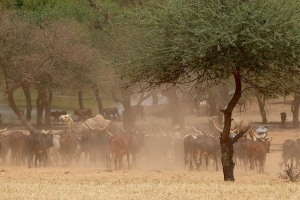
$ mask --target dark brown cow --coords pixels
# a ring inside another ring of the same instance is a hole
[[[234,158],[235,163],[237,163],[238,160],[239,162],[239,164],[245,167],[247,163],[248,159],[247,160],[247,155],[245,149],[245,145],[248,141],[248,140],[244,138],[240,138],[237,142],[235,142],[233,146],[234,152],[233,156]]]
[[[250,140],[251,139],[246,139],[244,143],[246,153],[250,163],[250,170],[254,170],[254,164],[258,162],[259,166],[258,171],[259,173],[263,173],[264,171],[264,167],[266,159],[266,154],[270,152],[270,146],[271,144],[269,140],[264,140],[260,139],[256,141]]]
[[[74,158],[77,159],[78,159],[79,155],[77,154],[79,153],[78,150],[80,147],[80,140],[79,136],[73,133],[67,133],[61,136],[59,143],[60,143],[60,147],[59,152],[61,156],[62,162],[64,164],[71,164],[71,163]]]
[[[105,118],[108,119],[116,119],[120,120],[120,116],[118,110],[118,108],[116,107],[110,107],[106,108],[103,108],[103,111],[102,111]]]
[[[5,164],[7,160],[7,155],[10,148],[9,141],[9,137],[8,135],[0,134],[0,142],[1,146],[0,151],[0,157],[2,160],[2,164]]]
[[[194,164],[196,167],[197,157],[197,152],[196,137],[191,135],[186,135],[183,142],[184,144],[184,157],[185,169],[187,165],[189,166],[188,168],[189,170],[193,170],[194,168]]]
[[[295,140],[288,139],[283,142],[282,147],[282,153],[283,163],[286,165],[289,159],[291,162],[293,162],[295,158],[296,163],[296,167],[298,168],[300,167],[299,163],[300,157],[300,140],[299,138]]]
[[[14,165],[20,164],[20,160],[21,161],[25,162],[25,157],[23,153],[24,153],[23,149],[25,144],[25,135],[20,131],[13,131],[9,136],[9,143],[11,150],[11,163]]]
[[[55,120],[53,121],[58,123],[59,122],[59,118],[61,115],[65,115],[68,113],[65,111],[51,111],[50,114],[50,116]]]
[[[136,120],[141,119],[141,120],[145,120],[145,116],[144,107],[143,105],[136,105],[132,107],[132,111],[134,114]]]
[[[92,117],[92,112],[91,108],[85,108],[81,109],[78,109],[74,110],[74,115],[78,116],[79,121],[80,120],[84,120],[88,118]]]
[[[137,132],[132,133],[132,143],[130,149],[130,153],[132,156],[132,167],[137,167],[136,155],[144,148],[145,142],[145,137],[144,133],[136,131]]]
[[[47,165],[48,159],[48,149],[53,146],[53,135],[51,134],[33,133],[27,136],[26,137],[26,148],[25,146],[26,151],[28,154],[28,167],[31,168],[31,167],[34,155],[35,157],[35,165],[37,168],[37,161],[38,159],[41,165],[42,163],[45,167]]]
[[[105,158],[105,152],[108,142],[108,140],[110,136],[104,131],[101,132],[97,131],[91,131],[88,133],[84,133],[81,138],[80,151],[85,154],[84,155],[85,161],[86,159],[87,161],[88,155],[91,163],[96,163],[98,159],[102,157]]]
[[[200,153],[199,160],[197,164],[198,171],[202,163],[202,158],[203,154],[205,156],[206,166],[206,171],[208,168],[208,156],[212,155],[216,164],[216,171],[218,171],[218,161],[220,157],[221,152],[219,139],[215,137],[211,136],[203,135],[198,135],[196,138],[196,145],[197,149]]]

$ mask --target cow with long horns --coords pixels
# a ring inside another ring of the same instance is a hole
[[[250,170],[254,170],[254,164],[258,162],[258,170],[259,174],[264,172],[264,167],[266,159],[266,154],[270,152],[270,147],[272,139],[273,138],[269,139],[267,130],[264,126],[260,126],[256,131],[251,131],[253,135],[253,140],[247,139],[247,141],[245,144],[245,150],[250,163]]]

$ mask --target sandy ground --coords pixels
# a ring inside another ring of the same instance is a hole
[[[300,199],[300,183],[293,183],[279,178],[279,174],[284,169],[280,167],[281,159],[281,145],[285,139],[289,138],[294,139],[300,135],[299,129],[280,129],[276,127],[269,127],[269,136],[272,137],[271,153],[268,154],[264,174],[259,174],[255,172],[247,170],[240,166],[236,166],[235,173],[236,181],[232,183],[224,182],[222,172],[214,172],[212,163],[208,171],[202,169],[198,172],[194,171],[192,172],[181,170],[176,171],[151,169],[145,170],[121,170],[109,172],[102,167],[58,167],[36,168],[29,169],[24,166],[13,167],[9,166],[0,166],[0,199],[115,199],[197,199]],[[290,105],[284,104],[271,104],[267,107],[268,117],[270,121],[279,121],[280,117],[279,113],[284,111],[288,113],[288,120],[291,120],[290,109]],[[247,112],[243,113],[235,112],[234,116],[257,121],[261,119],[256,105],[252,105]],[[194,123],[200,120],[205,120],[202,118],[188,119],[190,123]],[[142,125],[147,122],[141,122]]]

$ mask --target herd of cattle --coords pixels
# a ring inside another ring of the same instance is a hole
[[[3,164],[8,163],[8,156],[10,153],[10,163],[13,165],[42,166],[69,165],[81,162],[92,164],[100,163],[105,163],[108,169],[112,168],[111,162],[114,161],[114,168],[119,169],[123,168],[122,163],[123,157],[126,157],[128,169],[137,167],[140,162],[146,166],[157,167],[176,166],[180,168],[188,168],[189,170],[200,169],[203,158],[206,162],[206,170],[210,163],[210,159],[214,160],[215,169],[219,170],[221,157],[219,138],[221,130],[214,119],[212,119],[210,129],[204,133],[196,127],[192,126],[192,133],[183,137],[179,132],[168,134],[161,130],[155,134],[146,134],[137,131],[127,132],[117,126],[114,122],[104,130],[91,130],[87,132],[78,133],[66,128],[59,131],[41,131],[29,134],[25,131],[16,131],[4,129],[0,133],[0,157]],[[267,133],[260,135],[251,129],[246,122],[242,122],[231,130],[232,138],[241,131],[246,131],[245,136],[234,143],[234,159],[240,165],[259,172],[264,172],[264,167],[267,155],[270,151],[271,139],[268,138]],[[295,141],[291,140],[286,140],[282,146],[282,156],[285,164],[290,158],[291,160],[295,159],[299,168],[300,150],[300,138]]]

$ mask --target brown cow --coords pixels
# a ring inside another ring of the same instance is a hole
[[[186,169],[187,165],[189,170],[193,170],[194,168],[194,164],[196,167],[197,157],[198,151],[197,153],[196,137],[192,135],[186,135],[184,138],[183,142],[184,144],[184,159],[185,167]]]
[[[132,135],[129,133],[120,133],[112,136],[109,140],[107,156],[107,168],[110,169],[111,169],[111,160],[114,153],[115,157],[115,169],[121,169],[122,167],[122,160],[124,155],[126,154],[127,157],[128,169],[130,169],[130,153],[132,142]]]
[[[59,152],[61,156],[62,162],[64,164],[71,164],[73,159],[79,159],[78,150],[80,147],[80,137],[73,133],[67,133],[61,136],[59,143],[60,143],[60,147]]]
[[[84,120],[89,118],[92,117],[92,112],[91,108],[84,108],[82,109],[78,109],[74,110],[74,115],[77,115],[79,120]]]
[[[25,135],[20,131],[13,131],[9,136],[9,143],[11,150],[11,163],[14,165],[20,164],[20,162],[21,160],[24,164],[25,162],[25,157],[23,153],[24,153],[23,149],[25,144]]]
[[[250,140],[251,139],[246,139],[244,143],[245,147],[245,150],[250,163],[250,170],[253,170],[254,168],[254,163],[255,165],[258,161],[259,167],[258,172],[261,173],[265,172],[264,171],[264,167],[266,159],[266,154],[270,152],[270,148],[271,142],[270,140],[264,140],[260,139],[256,141]]]
[[[2,160],[2,164],[5,164],[7,160],[7,155],[10,148],[9,141],[9,136],[5,134],[0,134],[0,146],[1,144],[0,153],[0,157]]]
[[[130,153],[132,156],[132,167],[137,167],[136,154],[137,154],[144,148],[145,142],[145,137],[144,133],[136,131],[130,135],[132,135],[132,143],[130,149]]]

